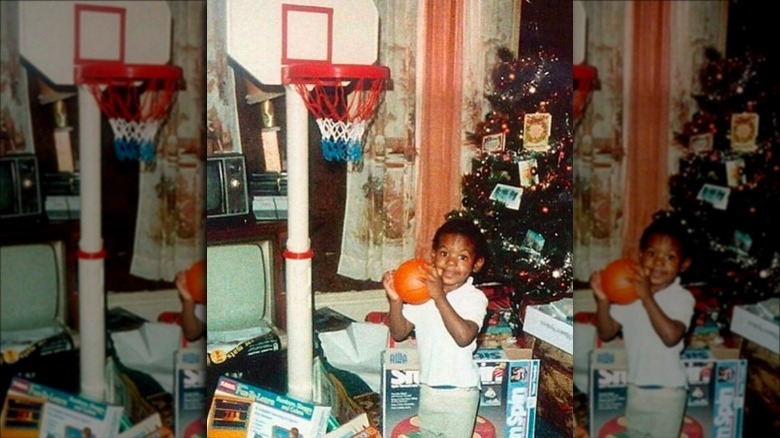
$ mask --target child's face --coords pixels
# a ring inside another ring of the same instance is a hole
[[[679,274],[686,269],[690,263],[690,259],[683,259],[679,243],[676,239],[668,235],[654,234],[649,237],[646,247],[640,251],[639,261],[640,265],[649,279],[651,288],[651,292],[656,292],[670,285]]]
[[[484,262],[484,258],[477,258],[474,250],[474,246],[470,240],[459,234],[446,234],[441,236],[438,247],[432,251],[432,256],[433,264],[442,279],[445,293],[451,291],[462,285],[473,272],[478,272]]]

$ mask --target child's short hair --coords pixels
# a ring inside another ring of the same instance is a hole
[[[688,229],[682,222],[681,218],[673,215],[659,215],[655,216],[654,221],[645,228],[640,238],[640,250],[645,250],[648,245],[650,237],[654,235],[663,235],[668,236],[676,240],[680,248],[681,256],[683,260],[691,257],[693,253],[693,240]]]
[[[474,247],[475,255],[476,259],[482,258],[487,261],[488,257],[488,245],[486,240],[481,231],[472,220],[463,218],[456,218],[448,220],[437,229],[432,241],[432,246],[435,250],[440,244],[441,236],[449,234],[456,234],[461,235],[468,239]]]

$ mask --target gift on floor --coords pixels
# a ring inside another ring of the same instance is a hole
[[[116,436],[119,431],[121,418],[124,411],[123,407],[109,405],[32,382],[15,376],[10,384],[0,417],[0,436],[11,438],[26,438],[49,437],[79,438],[87,436],[93,438]]]
[[[734,306],[733,313],[731,320],[730,330],[764,347],[777,354],[780,353],[780,298],[776,297],[754,304],[742,305]]]
[[[720,348],[716,349],[687,349],[681,354],[688,378],[688,398],[681,437],[692,438],[737,438],[742,436],[742,426],[747,366],[747,360],[739,358],[737,349]],[[626,354],[623,348],[613,347],[594,350],[591,354],[589,416],[590,436],[594,438],[619,437],[626,436],[626,422],[624,413],[626,405],[627,386]]]
[[[179,349],[175,356],[175,430],[178,437],[206,436],[206,411],[208,407],[206,380],[206,362],[203,341]]]
[[[223,376],[219,380],[212,399],[207,421],[208,436],[216,436],[226,438],[239,438],[249,437],[253,438],[302,437],[319,437],[325,434],[332,407],[318,405],[293,398]]]
[[[505,344],[500,348],[479,348],[474,356],[480,370],[481,382],[480,406],[475,428],[475,437],[483,438],[534,437],[536,406],[540,360],[531,358],[531,350]],[[383,403],[383,438],[401,438],[417,431],[419,426],[417,415],[419,400],[419,359],[416,347],[409,345],[386,349],[383,356],[382,391]]]

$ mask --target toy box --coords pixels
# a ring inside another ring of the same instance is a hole
[[[319,437],[325,434],[331,410],[330,406],[323,406],[299,400],[223,376],[219,380],[211,404],[207,420],[208,436],[228,438],[238,437],[265,438]]]
[[[176,352],[175,363],[175,390],[175,432],[177,438],[187,438],[206,435],[205,416],[208,405],[206,383],[206,365],[205,352],[202,342],[182,348]]]
[[[113,406],[61,391],[20,378],[13,377],[0,416],[0,436],[10,438],[27,438],[48,437],[79,438],[87,436],[91,438],[113,437],[118,434],[122,415],[125,410],[120,406]]]
[[[534,436],[539,368],[539,359],[531,359],[531,351],[506,344],[500,348],[479,348],[474,356],[479,366],[481,378],[481,397],[475,433],[480,438],[522,438]],[[416,348],[408,346],[386,349],[383,359],[382,386],[383,438],[400,438],[418,430],[417,415],[419,399],[419,360]]]
[[[274,330],[260,336],[246,340],[239,341],[217,342],[207,337],[206,352],[206,376],[207,398],[211,398],[221,376],[229,377],[273,391],[282,392],[287,389],[286,374],[277,371],[283,369],[286,359],[286,333]]]
[[[742,426],[747,364],[746,359],[738,359],[738,350],[721,348],[716,350],[702,349],[688,349],[683,352],[682,357],[689,383],[688,399],[681,436],[688,438],[737,438],[742,436]],[[625,414],[627,386],[626,354],[623,348],[603,348],[592,351],[591,358],[589,416],[590,436],[594,438],[617,437],[625,436]]]

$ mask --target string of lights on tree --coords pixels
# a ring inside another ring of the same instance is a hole
[[[481,151],[473,161],[471,171],[462,179],[462,208],[450,213],[448,217],[469,217],[480,226],[487,238],[491,251],[491,259],[478,280],[502,282],[513,289],[512,305],[516,312],[526,302],[551,302],[571,292],[573,283],[572,250],[573,203],[572,188],[572,134],[570,121],[572,109],[572,66],[551,53],[540,51],[532,55],[516,58],[507,48],[498,50],[498,62],[492,73],[492,90],[486,97],[492,109],[469,135],[478,146],[487,137],[502,133],[505,137],[503,150],[491,152]],[[528,150],[529,134],[525,132],[525,115],[550,113],[549,136],[546,150]],[[499,184],[522,190],[517,206],[491,198]]]
[[[766,66],[766,60],[761,54],[745,53],[740,56],[725,58],[715,49],[707,49],[705,62],[700,73],[700,90],[694,97],[698,105],[698,110],[675,138],[687,149],[680,163],[680,171],[670,178],[670,204],[673,211],[684,218],[691,228],[697,231],[702,251],[696,254],[694,271],[689,276],[691,280],[704,282],[723,308],[733,304],[757,302],[780,294],[780,153],[778,90]],[[747,140],[747,146],[739,144]]]

